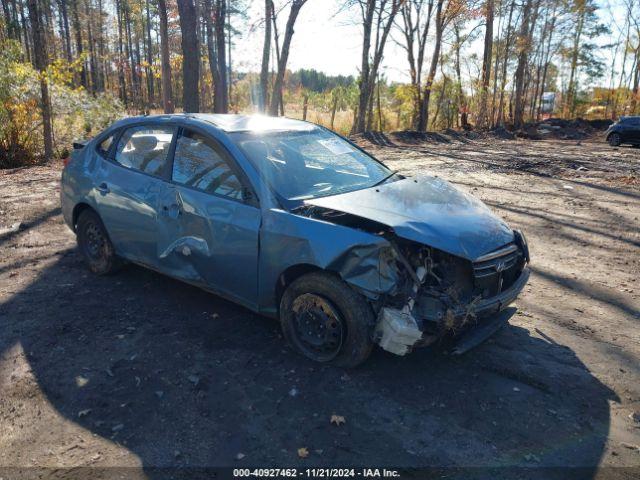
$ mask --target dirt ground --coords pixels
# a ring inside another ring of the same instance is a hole
[[[132,265],[110,278],[91,276],[82,264],[73,235],[62,222],[58,200],[60,165],[0,172],[0,476],[4,478],[78,478],[82,467],[121,467],[90,470],[92,478],[165,478],[192,466],[347,466],[442,467],[445,478],[509,478],[507,467],[533,467],[519,471],[518,479],[542,472],[540,478],[640,478],[640,148],[610,148],[599,138],[583,141],[537,141],[438,135],[429,142],[407,136],[376,135],[359,140],[382,160],[405,174],[434,173],[481,198],[510,224],[526,231],[532,254],[532,279],[517,303],[519,311],[493,339],[459,358],[434,350],[420,350],[402,359],[377,349],[365,366],[349,371],[315,365],[292,352],[283,341],[277,324],[203,291]],[[340,426],[329,423],[333,414],[346,418]],[[539,467],[581,467],[570,472]],[[306,459],[297,454],[302,446],[310,452]]]

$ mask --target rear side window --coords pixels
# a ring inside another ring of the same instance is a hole
[[[106,157],[112,144],[114,139],[114,135],[112,134],[105,139],[98,145],[97,150],[102,156]]]
[[[141,171],[156,176],[162,176],[167,164],[167,158],[173,135],[173,127],[155,126],[144,125],[130,128],[125,130],[119,140],[116,149],[115,160],[120,164],[125,167]]]
[[[174,182],[206,192],[224,196],[239,200],[243,200],[242,185],[238,178],[228,163],[219,152],[218,148],[213,141],[202,135],[185,129],[177,139],[173,165],[172,178]]]

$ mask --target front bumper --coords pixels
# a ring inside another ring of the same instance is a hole
[[[520,275],[516,280],[509,288],[494,296],[480,301],[476,303],[473,312],[477,317],[482,317],[499,312],[509,306],[514,301],[524,288],[528,281],[530,276],[530,269],[525,265]],[[459,308],[453,312],[456,317],[467,315],[467,309],[463,308]]]
[[[509,305],[516,299],[528,281],[530,274],[530,269],[525,265],[520,275],[511,286],[497,295],[480,301],[471,306],[461,307],[451,312],[454,319],[452,330],[446,329],[437,334],[427,334],[416,319],[409,311],[385,307],[380,310],[374,334],[374,340],[384,349],[398,355],[404,355],[409,352],[415,347],[429,345],[452,333],[457,337],[457,346],[453,353],[461,354],[478,345],[494,334],[497,330],[507,323],[510,317],[515,313],[516,309],[508,309]],[[456,332],[458,326],[460,330]]]

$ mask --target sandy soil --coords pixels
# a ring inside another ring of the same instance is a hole
[[[58,198],[59,165],[0,172],[0,478],[79,478],[82,467],[122,467],[89,470],[91,478],[163,478],[178,472],[169,468],[220,466],[303,466],[360,465],[474,467],[470,470],[443,470],[448,478],[506,477],[507,467],[581,467],[573,478],[637,478],[640,473],[640,179],[640,148],[610,148],[600,141],[532,141],[438,136],[433,143],[377,135],[361,142],[382,160],[404,173],[434,173],[481,198],[504,218],[527,233],[532,253],[532,280],[517,303],[520,312],[492,340],[459,358],[424,349],[401,359],[378,349],[364,366],[350,372],[312,364],[287,349],[276,323],[197,289],[132,265],[113,277],[99,278],[87,273],[76,250],[74,237],[61,220]],[[569,471],[525,470],[545,478],[569,478]],[[346,417],[340,427],[329,423],[332,414]],[[301,460],[297,451],[307,447],[310,456]],[[476,467],[496,467],[492,474]]]

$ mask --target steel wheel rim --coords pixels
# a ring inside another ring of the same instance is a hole
[[[309,293],[298,296],[294,301],[292,307],[293,324],[292,326],[294,343],[308,356],[318,361],[329,361],[336,357],[342,348],[345,335],[345,325],[337,309],[326,299],[316,294]]]
[[[100,260],[103,256],[105,242],[105,238],[100,229],[93,221],[84,228],[85,237],[84,242],[84,250],[88,257],[95,260]]]

